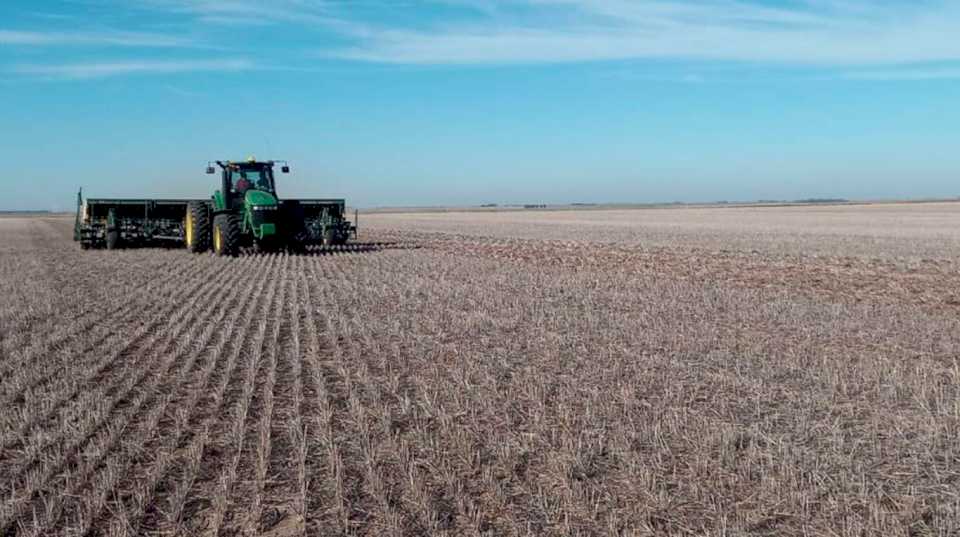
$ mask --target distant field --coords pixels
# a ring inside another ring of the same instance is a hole
[[[53,214],[47,211],[0,211],[0,218],[16,218],[31,217],[48,216],[52,216]]]
[[[728,250],[762,250],[766,252],[793,254],[824,254],[873,257],[954,257],[960,254],[960,202],[921,203],[767,207],[693,207],[605,210],[528,210],[424,213],[361,214],[361,225],[383,228],[441,232],[490,237],[614,243],[636,246],[660,246],[704,249],[709,251]]]
[[[959,535],[960,520],[960,203],[866,206],[375,214],[361,215],[361,241],[379,245],[361,253],[332,252],[226,259],[174,250],[81,251],[70,240],[70,217],[1,218],[0,223],[0,510],[0,535],[841,535]]]

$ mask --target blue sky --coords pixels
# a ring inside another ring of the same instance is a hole
[[[359,205],[458,205],[525,202],[633,202],[789,199],[805,197],[906,198],[960,196],[960,3],[946,1],[756,0],[200,0],[5,0],[0,8],[0,152],[6,165],[0,209],[70,208],[78,185],[92,196],[205,197],[212,190],[211,178],[202,173],[208,159],[256,157],[290,160],[294,174],[282,177],[281,196],[342,196]]]

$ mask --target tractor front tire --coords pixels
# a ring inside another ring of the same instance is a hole
[[[184,237],[186,245],[189,251],[193,253],[201,253],[207,251],[210,247],[211,234],[209,209],[206,203],[198,202],[192,202],[188,204],[185,222]]]
[[[213,249],[217,256],[236,256],[239,250],[240,238],[240,227],[239,222],[236,216],[227,214],[216,215],[213,224]]]

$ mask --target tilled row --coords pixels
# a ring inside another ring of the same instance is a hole
[[[41,535],[60,525],[60,516],[65,512],[74,518],[70,524],[88,528],[98,511],[103,508],[114,481],[120,477],[117,466],[123,467],[122,459],[132,453],[128,446],[132,438],[136,442],[152,437],[179,385],[195,373],[194,365],[210,337],[235,300],[238,288],[224,285],[209,285],[191,296],[188,291],[179,308],[167,317],[162,329],[145,330],[112,356],[113,360],[72,403],[71,421],[55,423],[51,442],[25,453],[26,457],[9,466],[14,474],[22,478],[14,487],[12,505],[4,505],[5,512],[23,522],[24,514],[41,512],[43,516],[31,516],[32,529]],[[86,494],[79,493],[89,487]]]
[[[122,306],[135,282],[152,282],[157,304],[142,304],[132,323],[85,338],[78,326],[58,333],[53,352],[30,350],[43,372],[21,377],[30,388],[22,399],[8,391],[17,410],[3,423],[1,533],[8,535],[263,535],[660,534],[740,532],[822,533],[840,522],[848,534],[893,532],[901,523],[941,531],[951,521],[950,484],[955,481],[957,374],[941,357],[957,351],[954,319],[802,299],[789,302],[780,294],[618,273],[582,271],[564,264],[509,262],[444,246],[417,250],[402,248],[298,256],[281,254],[226,259],[175,252],[91,252],[80,261],[91,267],[127,266],[155,256],[106,295]],[[910,368],[901,367],[903,353],[911,355]],[[65,269],[51,277],[70,280]]]
[[[646,247],[630,244],[612,244],[600,242],[493,238],[435,233],[377,230],[376,237],[465,256],[528,265],[557,267],[572,270],[694,282],[713,282],[753,289],[771,289],[814,298],[823,298],[854,303],[910,304],[932,312],[956,312],[960,306],[960,267],[954,258],[893,261],[886,259],[869,259],[853,257],[802,256],[728,250],[720,251],[692,250],[688,248]]]

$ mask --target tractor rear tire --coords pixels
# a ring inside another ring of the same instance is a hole
[[[187,209],[187,213],[185,221],[184,237],[186,245],[189,251],[193,253],[203,253],[210,249],[211,235],[209,208],[206,203],[198,202],[189,202]]]
[[[114,250],[119,248],[120,242],[120,234],[119,230],[113,229],[115,230],[108,230],[106,233],[106,246],[107,250]]]
[[[236,256],[239,250],[240,240],[240,225],[239,220],[236,216],[227,214],[221,214],[215,216],[213,223],[213,244],[214,252],[219,256]]]

